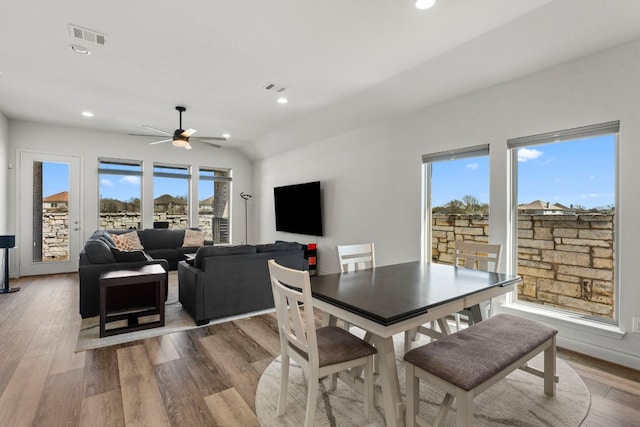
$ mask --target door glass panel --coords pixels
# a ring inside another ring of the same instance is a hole
[[[33,254],[32,261],[37,262],[46,262],[69,261],[69,208],[70,166],[66,163],[47,162],[33,161],[33,168]]]

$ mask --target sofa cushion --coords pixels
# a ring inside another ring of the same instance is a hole
[[[285,251],[298,250],[302,250],[302,245],[298,243],[294,242],[279,242],[272,244],[266,244],[256,245],[256,249],[258,253],[268,252]]]
[[[181,247],[183,242],[185,229],[146,229],[141,233],[145,251],[146,250],[164,249]]]
[[[128,233],[120,234],[112,234],[110,235],[116,245],[116,248],[122,251],[135,251],[144,250],[139,238],[137,231],[133,231]]]
[[[148,261],[148,256],[142,251],[122,251],[116,248],[110,248],[117,262],[131,262]]]
[[[196,254],[194,263],[194,267],[201,268],[203,258],[213,256],[226,256],[231,255],[254,254],[256,253],[256,247],[249,245],[240,245],[236,246],[208,246],[202,247],[198,250]]]
[[[204,241],[205,233],[202,231],[187,229],[185,231],[182,247],[200,247],[204,246]]]
[[[115,248],[116,244],[109,232],[103,230],[99,230],[93,233],[93,235],[87,240],[101,240],[111,248]]]
[[[116,262],[115,258],[110,248],[104,241],[95,239],[97,240],[88,240],[84,247],[84,251],[86,256],[91,263],[96,264],[105,264],[112,263]]]

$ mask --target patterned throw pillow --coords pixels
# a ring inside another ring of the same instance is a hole
[[[116,245],[116,248],[122,251],[134,251],[145,250],[141,243],[138,236],[137,231],[133,231],[128,233],[122,234],[111,234],[111,236],[114,241]]]
[[[200,247],[204,246],[204,231],[199,231],[187,229],[186,228],[182,247]]]

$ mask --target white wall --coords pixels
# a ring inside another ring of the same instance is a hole
[[[232,197],[232,243],[238,244],[246,241],[245,230],[244,205],[239,195],[241,191],[251,193],[253,180],[252,162],[236,150],[195,145],[191,151],[177,148],[168,143],[159,145],[150,146],[146,139],[124,135],[22,121],[9,120],[8,125],[9,148],[8,153],[10,161],[17,165],[19,150],[25,150],[49,153],[81,156],[82,216],[83,231],[81,237],[83,242],[98,226],[98,157],[139,160],[144,161],[143,193],[153,194],[153,183],[152,170],[153,162],[192,165],[194,175],[200,166],[231,168],[233,176]],[[8,188],[8,206],[16,206],[16,168],[9,170]],[[152,224],[153,201],[151,197],[145,197],[147,203],[143,206],[145,226],[149,228]],[[15,209],[9,209],[7,213],[8,219],[8,229],[12,232],[17,231],[16,215],[20,213]],[[194,197],[192,211],[197,212],[197,202]],[[0,148],[2,143],[1,120],[0,122]],[[249,227],[249,236],[253,233]],[[0,167],[3,160],[0,156]],[[249,225],[253,222],[250,216]],[[3,185],[0,191],[7,187]]]
[[[256,222],[259,240],[267,242],[279,238],[305,242],[316,240],[303,236],[275,232],[272,190],[274,186],[321,180],[323,188],[325,237],[318,238],[320,272],[338,272],[335,245],[369,241],[375,242],[377,263],[381,265],[420,259],[421,154],[490,143],[491,180],[491,240],[507,245],[509,208],[507,139],[614,120],[621,121],[619,156],[619,195],[617,210],[620,232],[617,236],[620,291],[618,295],[620,330],[629,332],[620,340],[612,334],[558,320],[547,320],[560,330],[560,345],[640,369],[640,335],[631,333],[632,316],[640,316],[640,294],[637,283],[640,267],[636,260],[639,255],[640,228],[636,223],[640,213],[640,198],[636,195],[640,172],[635,160],[640,158],[640,99],[637,79],[640,74],[640,41],[625,45],[411,113],[380,122],[256,163],[254,175]]]
[[[8,145],[9,145],[8,138],[8,120],[4,115],[0,113],[0,191],[0,201],[2,201],[0,208],[0,234],[8,234],[7,229],[7,210],[9,205],[7,202],[7,194],[8,166],[8,154],[9,150]]]

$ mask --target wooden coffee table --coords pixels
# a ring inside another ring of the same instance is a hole
[[[163,326],[165,322],[165,284],[167,280],[167,273],[161,265],[153,264],[137,269],[109,271],[101,274],[99,279],[100,293],[100,338],[122,333]],[[107,294],[110,289],[123,286],[139,286],[142,285],[153,285],[155,305],[145,307],[134,307],[110,311],[107,305]],[[106,323],[127,320],[127,325],[106,330]],[[148,316],[157,316],[159,319],[140,323],[139,319]]]

